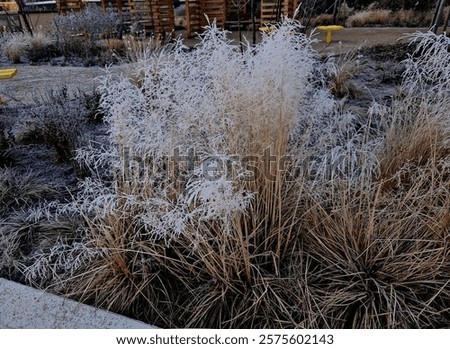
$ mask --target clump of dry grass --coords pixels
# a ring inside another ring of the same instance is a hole
[[[448,169],[442,172],[431,159],[420,168],[406,168],[396,173],[400,180],[398,190],[386,192],[382,181],[368,188],[351,187],[344,183],[333,187],[336,195],[313,196],[304,217],[305,226],[304,245],[308,268],[307,272],[310,298],[314,300],[315,312],[321,315],[315,325],[319,327],[346,328],[438,328],[446,325],[450,315],[447,306],[450,300],[448,288],[448,274],[450,265],[448,260],[449,228],[450,213],[447,208],[450,200]],[[399,178],[407,174],[409,178],[406,184]],[[429,181],[430,176],[436,181]]]
[[[135,63],[139,61],[144,61],[152,56],[155,51],[160,51],[164,43],[157,39],[152,38],[148,39],[137,37],[130,35],[128,35],[123,38],[124,50],[124,61],[130,63]]]
[[[8,153],[9,153],[10,143],[5,131],[4,123],[0,121],[0,167],[2,167],[8,163],[10,159]],[[1,97],[0,99],[0,106],[1,104]]]
[[[392,25],[397,26],[404,26],[417,27],[421,26],[425,27],[429,26],[429,25],[432,20],[433,15],[433,11],[418,11],[410,9],[408,10],[402,9],[397,11],[393,12],[391,20]]]
[[[349,95],[354,96],[358,94],[359,88],[355,83],[351,82],[364,67],[364,63],[362,55],[359,52],[358,48],[337,56],[331,56],[326,59],[326,76],[332,94],[340,98]]]
[[[54,41],[50,34],[46,33],[41,30],[37,30],[33,35],[26,33],[17,32],[4,34],[4,36],[1,41],[3,54],[13,63],[20,63],[23,57],[29,58],[32,62],[36,62],[40,60],[47,60],[57,54],[56,48],[54,45]]]
[[[0,171],[0,214],[4,214],[9,211],[20,208],[24,208],[46,195],[53,193],[55,189],[51,188],[40,180],[38,174],[30,172],[23,173],[19,173],[13,169],[9,168],[2,168]]]
[[[226,41],[226,36],[214,27],[205,33],[203,45],[188,54],[180,47],[155,52],[136,69],[142,77],[138,84],[127,76],[105,78],[102,104],[110,130],[109,144],[103,149],[81,149],[77,157],[88,165],[108,171],[80,182],[79,193],[71,204],[46,207],[30,216],[36,220],[67,215],[78,221],[76,238],[71,235],[35,252],[23,272],[30,282],[42,283],[74,298],[166,327],[251,328],[432,328],[447,326],[450,316],[448,239],[450,216],[450,180],[448,88],[449,65],[448,38],[417,33],[419,55],[407,61],[401,95],[389,106],[374,105],[367,114],[367,120],[341,111],[322,80],[308,39],[303,35],[289,35],[297,25],[287,21],[255,48],[243,52]],[[188,155],[179,162],[172,157]]]
[[[56,46],[56,41],[51,34],[44,31],[40,27],[40,29],[34,32],[32,36],[27,34],[27,48],[25,53],[28,59],[32,62],[47,61],[52,58],[58,56],[60,53]]]
[[[368,25],[386,25],[390,22],[392,13],[391,11],[387,10],[375,9],[377,10],[369,10],[357,12],[346,19],[346,27],[362,27]]]
[[[107,46],[102,43],[101,39],[114,37],[120,29],[123,18],[116,12],[108,8],[105,12],[99,6],[86,6],[81,12],[73,12],[66,15],[59,15],[54,17],[52,23],[52,34],[56,42],[56,47],[67,60],[77,60],[81,59],[85,65],[91,65],[95,63],[99,63],[105,65],[116,61],[115,57],[110,54],[107,50]]]
[[[447,104],[450,100],[443,86],[450,73],[444,62],[450,62],[450,57],[447,51],[449,45],[448,38],[427,34],[417,34],[413,37],[416,48],[404,74],[404,81],[398,97],[395,101],[391,116],[392,120],[386,134],[386,145],[381,167],[384,177],[390,177],[408,163],[416,166],[422,166],[431,159],[435,159],[436,164],[447,158],[450,149],[448,142],[450,131],[448,127],[449,114]]]
[[[336,22],[339,23],[344,23],[347,18],[351,16],[354,12],[354,8],[351,7],[344,1],[339,8],[339,10],[336,15]],[[336,23],[333,23],[333,14],[330,14],[324,13],[314,18],[313,23],[314,26],[336,24]]]
[[[69,163],[74,159],[76,150],[79,147],[83,129],[86,125],[88,121],[94,121],[96,118],[98,102],[95,99],[95,95],[85,94],[78,91],[69,90],[64,84],[47,91],[42,95],[33,107],[20,110],[19,121],[14,129],[14,134],[17,141],[24,143],[42,143],[55,150],[55,161],[62,163]]]
[[[40,30],[33,32],[33,35],[27,35],[27,41],[30,49],[33,50],[39,50],[44,48],[50,44],[54,42],[50,35]]]
[[[108,164],[113,185],[86,178],[74,208],[85,220],[83,231],[85,245],[94,257],[66,274],[55,278],[68,295],[116,311],[155,321],[162,326],[212,326],[216,327],[269,326],[292,326],[303,321],[308,316],[299,296],[292,289],[298,285],[288,278],[289,270],[283,261],[296,258],[299,241],[297,208],[303,182],[284,180],[300,159],[293,157],[280,166],[279,162],[267,164],[263,156],[270,156],[278,160],[289,153],[292,130],[307,127],[309,120],[298,114],[298,103],[309,109],[317,96],[308,92],[314,86],[309,84],[315,62],[306,35],[285,35],[296,26],[289,22],[278,28],[275,34],[265,37],[261,45],[243,53],[235,46],[228,43],[225,35],[214,27],[205,34],[203,45],[189,54],[179,46],[170,51],[153,52],[137,69],[142,77],[139,85],[127,78],[106,80],[103,102],[111,132],[111,148],[99,154],[81,151],[79,157],[91,164]],[[191,169],[183,163],[167,163],[168,169],[180,165],[182,177],[171,171],[165,174],[166,159],[178,150],[186,151],[194,146],[197,161]],[[217,166],[221,161],[234,165],[228,174],[213,171],[214,178],[201,171],[204,165]],[[38,274],[45,256],[40,256],[27,270],[28,277]],[[126,162],[140,158],[141,171],[130,171]],[[255,160],[253,177],[243,160],[248,156]],[[329,104],[334,104],[324,90],[322,95]],[[323,105],[320,116],[329,112],[329,108]],[[265,103],[250,103],[256,97]],[[146,164],[154,164],[156,168],[146,169]],[[59,270],[56,260],[51,269]],[[62,248],[59,253],[63,255],[68,252]],[[237,153],[241,158],[233,161]]]
[[[394,23],[397,21],[399,24],[407,26],[409,23],[413,23],[415,16],[415,11],[411,9],[409,10],[403,10],[405,9],[397,11],[394,14]]]
[[[2,48],[2,52],[8,60],[9,60],[13,63],[20,63],[22,57],[25,53],[28,46],[27,40],[27,35],[22,33],[8,33],[3,36],[1,44]]]
[[[359,183],[339,181],[319,185],[314,193],[308,197],[302,222],[304,223],[303,245],[308,267],[310,297],[315,300],[315,312],[322,315],[315,324],[320,327],[347,328],[433,328],[446,327],[450,317],[449,306],[448,277],[450,266],[448,255],[450,211],[450,182],[449,112],[448,105],[450,96],[445,86],[450,71],[447,64],[450,60],[448,49],[450,42],[448,38],[427,33],[412,36],[415,50],[407,61],[401,91],[391,106],[373,106],[368,116],[384,125],[376,131],[383,140],[378,146],[379,172],[375,177],[365,177]]]
[[[58,214],[56,217],[54,208],[47,207],[46,211],[47,215],[42,215],[41,207],[45,204],[34,199],[33,207],[15,211],[8,215],[8,219],[2,219],[0,226],[0,275],[19,281],[24,282],[27,275],[27,267],[34,262],[36,257],[45,253],[49,258],[41,269],[42,273],[33,280],[38,280],[35,286],[44,288],[48,286],[48,282],[54,282],[55,280],[49,276],[55,272],[51,268],[51,262],[55,254],[51,252],[57,250],[58,246],[71,244],[75,245],[78,240],[77,231],[79,228],[80,222],[76,220],[76,217]]]
[[[124,40],[116,38],[110,38],[106,39],[106,44],[109,50],[120,55],[121,56],[125,53],[126,47]]]

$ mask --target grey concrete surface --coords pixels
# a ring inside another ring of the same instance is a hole
[[[133,329],[156,328],[156,327],[113,313],[82,304],[74,301],[26,286],[0,278],[0,329],[94,329]]]

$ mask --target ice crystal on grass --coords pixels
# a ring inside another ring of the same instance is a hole
[[[203,42],[190,53],[177,45],[154,51],[143,60],[129,65],[122,75],[107,73],[103,81],[101,105],[109,132],[106,144],[78,150],[77,159],[90,165],[92,175],[82,181],[72,203],[53,208],[56,215],[33,215],[37,218],[66,215],[81,220],[77,233],[36,251],[25,273],[29,279],[64,281],[73,297],[171,327],[375,327],[380,328],[429,327],[448,322],[450,298],[448,285],[449,182],[449,96],[446,84],[450,73],[448,39],[425,34],[416,35],[422,55],[410,59],[399,94],[386,106],[375,101],[365,114],[353,114],[336,102],[324,80],[326,68],[315,56],[308,37],[297,33],[298,23],[287,20],[254,47],[241,48],[229,43],[226,35],[212,24],[203,36]]]
[[[32,263],[23,270],[23,274],[28,281],[38,280],[41,282],[50,280],[55,283],[55,276],[59,275],[60,277],[69,278],[73,276],[82,267],[95,259],[103,256],[107,252],[98,247],[92,248],[87,246],[86,242],[78,242],[68,243],[62,239],[58,239],[54,245],[47,249],[41,249],[36,251],[29,257]],[[64,279],[61,279],[60,282],[64,283]]]
[[[294,142],[293,131],[303,122],[309,123],[306,116],[302,115],[302,109],[313,109],[316,90],[310,82],[313,77],[315,58],[306,36],[293,33],[297,24],[289,20],[279,26],[274,34],[264,37],[262,43],[255,48],[248,47],[244,52],[229,42],[225,33],[211,25],[203,36],[201,44],[192,52],[186,52],[179,46],[157,52],[140,64],[127,76],[118,77],[110,74],[104,80],[102,106],[106,113],[106,121],[110,127],[110,154],[115,154],[111,168],[115,168],[117,181],[125,181],[116,187],[118,200],[140,202],[145,212],[148,200],[159,193],[172,191],[174,197],[182,196],[187,198],[174,206],[185,205],[183,212],[190,212],[200,220],[208,220],[222,218],[229,223],[230,217],[237,213],[244,213],[251,202],[256,190],[242,180],[242,174],[235,173],[230,178],[219,175],[208,179],[204,169],[212,166],[207,161],[224,160],[216,155],[238,156],[240,161],[247,156],[263,157],[265,149],[272,149],[276,158],[285,155],[290,140]],[[201,164],[186,165],[196,159],[175,158],[176,152],[185,154],[188,149],[193,149]],[[174,166],[182,169],[182,178],[175,178]],[[131,159],[138,168],[128,172]],[[168,229],[155,229],[162,232]]]
[[[104,243],[120,250],[133,241],[182,239],[212,234],[216,236],[240,236],[242,229],[251,231],[261,225],[262,233],[269,240],[276,234],[283,234],[281,227],[296,225],[297,215],[285,216],[279,210],[296,202],[305,178],[312,174],[312,182],[337,178],[357,181],[377,166],[370,147],[356,127],[354,115],[337,111],[335,101],[328,91],[308,37],[298,32],[299,23],[286,19],[274,32],[263,37],[261,44],[241,50],[227,39],[227,34],[212,24],[203,35],[201,44],[190,53],[179,43],[153,52],[140,61],[130,64],[123,75],[107,71],[102,83],[101,105],[109,131],[107,145],[79,149],[76,160],[86,162],[93,175],[82,182],[74,202],[64,207],[65,212],[76,212],[86,219],[88,241],[102,240],[111,235],[115,238]],[[306,166],[311,170],[306,174],[298,171],[299,166]],[[279,239],[277,249],[283,248]],[[96,175],[95,168],[103,170]]]

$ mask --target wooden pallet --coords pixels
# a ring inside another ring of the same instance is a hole
[[[106,11],[107,8],[110,8],[117,9],[118,12],[122,12],[127,9],[128,4],[127,0],[101,0],[101,6],[104,11]]]
[[[19,10],[19,8],[16,2],[0,2],[0,11],[11,12],[18,12]]]
[[[281,20],[283,16],[287,16],[293,19],[295,11],[299,4],[299,0],[283,0],[279,1],[275,0],[261,0],[261,25],[268,24],[273,24]],[[280,17],[281,18],[277,18],[279,13]]]
[[[155,34],[165,37],[169,33],[175,30],[174,8],[172,0],[158,0],[154,2],[156,6],[154,13],[154,30]]]
[[[153,35],[159,37],[164,37],[175,29],[174,10],[172,0],[128,0],[128,10],[131,15],[131,21],[138,22],[143,28],[146,34]]]
[[[227,14],[227,2],[223,0],[203,0],[204,12],[207,16],[211,23],[215,20],[218,27],[224,27],[226,22]]]
[[[81,11],[84,7],[84,4],[82,0],[56,0],[57,8],[59,14],[66,14],[70,12],[77,12]]]
[[[186,26],[188,38],[202,31],[204,26],[208,25],[208,19],[211,23],[215,20],[218,27],[225,27],[227,19],[227,0],[185,0],[186,16]]]
[[[185,0],[186,29],[188,37],[191,37],[197,33],[201,32],[204,21],[202,11],[202,3],[201,5],[202,0]]]

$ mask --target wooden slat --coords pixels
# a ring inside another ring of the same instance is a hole
[[[277,10],[278,2],[273,0],[261,0],[261,24],[276,23]],[[295,10],[298,5],[298,0],[282,0],[281,5],[281,12],[280,10],[282,16],[287,16],[292,18]]]
[[[128,0],[128,5],[129,11],[132,15],[132,21],[139,21],[143,26],[146,34],[151,34],[157,36],[164,37],[168,33],[172,32],[175,28],[175,25],[173,9],[173,4],[171,0]]]
[[[216,24],[220,27],[224,27],[227,19],[227,0],[186,0],[186,12],[187,32],[188,36],[191,36],[197,32],[201,32],[204,26],[207,25],[207,21],[204,15],[208,17],[209,21],[212,22],[215,18]]]
[[[65,14],[68,12],[74,11],[77,12],[81,11],[84,7],[84,3],[80,0],[58,0],[56,1],[58,12],[61,14]]]

